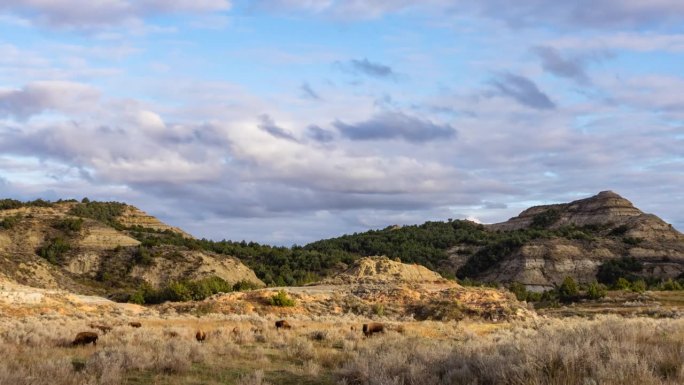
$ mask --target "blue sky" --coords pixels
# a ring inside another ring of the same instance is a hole
[[[22,199],[88,198],[129,202],[199,237],[255,241],[289,245],[373,228],[451,218],[468,218],[488,223],[503,221],[530,205],[573,200],[611,189],[683,230],[684,221],[684,98],[684,4],[677,0],[646,2],[634,0],[568,1],[521,0],[512,6],[506,1],[306,0],[102,0],[10,0],[0,3],[0,195]]]

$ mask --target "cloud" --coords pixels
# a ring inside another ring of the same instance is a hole
[[[361,60],[353,59],[348,62],[344,63],[337,62],[336,65],[340,67],[343,70],[350,73],[367,76],[380,79],[392,79],[396,78],[396,75],[392,68],[386,65],[371,62],[366,58]]]
[[[199,13],[225,11],[231,8],[231,3],[227,0],[107,0],[101,1],[79,0],[53,0],[47,1],[25,0],[3,0],[0,4],[0,10],[24,17],[52,27],[62,28],[87,29],[105,27],[159,15],[175,13]]]
[[[0,90],[0,117],[7,116],[22,120],[46,111],[57,110],[68,112],[82,109],[97,102],[99,98],[99,92],[90,86],[78,83],[62,81],[45,81],[31,83],[18,90]]]
[[[586,72],[587,63],[600,61],[610,57],[610,53],[604,50],[584,51],[579,54],[564,57],[556,48],[548,46],[538,46],[532,48],[532,52],[540,58],[543,69],[548,72],[560,77],[571,79],[582,85],[587,85],[591,82]]]
[[[394,139],[403,139],[410,142],[414,142],[418,143],[441,139],[449,139],[455,137],[457,132],[454,128],[447,124],[443,125],[436,124],[428,120],[423,120],[397,112],[386,112],[377,115],[366,121],[360,122],[353,124],[348,124],[338,120],[333,123],[343,136],[353,140],[371,140]]]
[[[306,99],[314,100],[318,101],[322,100],[320,96],[313,90],[309,84],[305,82],[300,87],[300,89],[302,93],[302,97]]]
[[[307,136],[315,141],[325,143],[330,142],[334,140],[334,134],[331,132],[320,127],[316,125],[311,125],[307,127]]]
[[[534,82],[525,77],[509,73],[505,73],[494,78],[491,82],[499,94],[513,99],[519,103],[528,107],[542,110],[547,109],[555,109],[556,106],[547,95],[540,90]]]
[[[588,83],[589,79],[585,72],[583,60],[579,58],[563,58],[556,48],[542,46],[533,48],[533,52],[541,59],[543,69],[557,76],[572,79],[582,84]]]
[[[483,0],[475,2],[463,0],[426,0],[419,3],[407,0],[360,0],[338,1],[286,0],[260,0],[255,3],[255,8],[273,12],[299,12],[346,20],[364,20],[378,18],[394,13],[422,12],[457,17],[475,14],[502,20],[516,26],[560,25],[571,27],[608,28],[661,27],[684,22],[684,3],[679,0],[662,0],[654,1],[632,0],[605,0],[601,1],[581,0],[562,2],[539,0],[518,0],[513,7],[508,0]]]
[[[297,140],[291,133],[284,129],[276,125],[274,121],[270,116],[266,114],[262,114],[259,118],[261,123],[257,126],[262,130],[277,138],[284,139],[297,142]]]

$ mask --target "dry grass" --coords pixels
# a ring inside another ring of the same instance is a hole
[[[129,328],[126,317],[93,319],[52,315],[0,320],[0,349],[8,359],[0,360],[0,385],[85,384],[141,384],[148,383],[187,384],[191,383],[260,385],[271,384],[414,384],[587,384],[684,384],[684,320],[625,319],[613,316],[592,319],[554,319],[524,323],[500,323],[410,322],[391,325],[386,333],[368,338],[362,337],[359,319],[349,317],[291,318],[292,330],[276,330],[273,324],[275,318],[264,316],[217,316],[195,317],[183,316],[144,319],[142,329]],[[88,326],[91,322],[113,326],[113,330],[99,339],[96,347],[71,347],[70,342],[78,331],[92,331]],[[194,335],[198,328],[208,333],[204,343],[196,342]]]

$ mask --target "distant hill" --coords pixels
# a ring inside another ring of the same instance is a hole
[[[606,191],[592,197],[568,203],[532,207],[502,224],[484,225],[464,220],[429,222],[419,225],[394,226],[317,241],[304,246],[274,247],[253,242],[197,239],[179,229],[167,225],[132,206],[115,202],[42,201],[24,202],[0,199],[0,276],[23,284],[47,288],[61,288],[81,293],[108,294],[111,298],[124,299],[142,289],[157,301],[163,297],[154,292],[173,282],[202,281],[202,288],[216,284],[212,276],[234,285],[298,286],[324,280],[360,265],[354,263],[364,257],[383,256],[408,264],[419,264],[448,278],[508,284],[518,282],[533,288],[551,288],[569,276],[584,284],[598,279],[609,283],[622,276],[632,279],[642,278],[652,281],[684,277],[684,236],[671,226],[652,214],[645,214],[616,193]],[[188,297],[184,287],[174,287],[173,296]]]
[[[623,272],[652,280],[678,278],[684,271],[684,236],[655,215],[643,213],[630,202],[614,192],[606,191],[592,197],[568,203],[532,207],[506,222],[490,225],[481,225],[467,221],[432,222],[411,226],[396,226],[314,242],[303,249],[325,253],[348,253],[359,256],[385,255],[392,258],[400,258],[402,262],[419,263],[444,275],[487,282],[505,283],[520,282],[530,287],[549,288],[561,283],[567,275],[583,283],[595,281],[603,265],[622,267],[619,261],[627,259],[639,269]],[[612,275],[623,273],[612,271]]]
[[[194,250],[181,245],[154,245],[144,241],[150,238],[168,236],[191,240],[191,236],[179,229],[167,225],[155,218],[132,206],[116,202],[63,201],[53,202],[42,201],[24,202],[6,199],[0,201],[0,278],[35,287],[51,289],[64,289],[79,293],[104,295],[124,300],[143,286],[155,291],[175,282],[189,283],[211,278],[229,285],[241,282],[249,282],[253,285],[264,286],[251,270],[237,259],[203,250]]]

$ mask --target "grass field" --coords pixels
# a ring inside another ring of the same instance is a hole
[[[275,330],[273,317],[208,315],[204,317],[179,316],[136,319],[144,323],[141,328],[130,328],[126,317],[92,319],[86,314],[68,317],[55,314],[33,317],[7,318],[0,321],[0,349],[4,354],[0,364],[1,385],[131,384],[416,384],[680,384],[684,382],[684,320],[598,316],[591,320],[583,318],[539,318],[510,323],[460,322],[418,322],[390,323],[386,333],[365,338],[360,330],[362,320],[351,317],[294,318],[292,330]],[[97,346],[71,347],[70,342],[78,331],[93,331],[88,326],[92,321],[113,326],[113,331],[99,337]],[[194,335],[199,328],[209,334],[205,343],[196,342]]]

